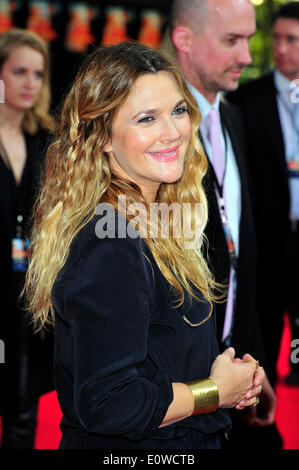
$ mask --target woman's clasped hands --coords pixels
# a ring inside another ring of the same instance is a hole
[[[242,410],[246,407],[256,406],[258,403],[258,397],[262,390],[262,385],[265,375],[264,369],[259,366],[258,362],[249,354],[244,354],[242,358],[235,358],[235,352],[234,348],[230,347],[217,357],[211,367],[210,376],[217,385],[219,396],[219,408],[232,408],[234,407],[238,410]]]

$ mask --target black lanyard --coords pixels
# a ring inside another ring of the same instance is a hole
[[[225,209],[224,194],[224,184],[226,173],[227,168],[228,152],[228,146],[226,132],[221,119],[220,118],[222,133],[224,140],[224,146],[225,144],[224,151],[225,164],[224,168],[223,177],[221,183],[219,183],[218,179],[215,172],[213,165],[211,165],[213,170],[216,188],[220,198],[223,200],[223,206]]]
[[[210,167],[214,177],[214,181],[216,188],[216,192],[218,196],[217,198],[219,202],[219,206],[220,214],[222,222],[227,224],[228,220],[225,209],[224,190],[224,183],[226,174],[228,154],[228,146],[226,133],[221,119],[220,118],[222,132],[224,139],[225,146],[224,151],[225,164],[224,169],[222,180],[220,183],[219,183],[214,167],[212,163],[210,163]],[[203,142],[203,139],[201,138],[205,151],[206,154],[208,155]]]
[[[225,208],[224,191],[224,184],[227,166],[228,150],[228,144],[225,129],[221,120],[221,125],[225,143],[225,167],[223,177],[221,184],[219,183],[213,166],[210,162],[210,169],[212,172],[215,185],[216,193],[216,198],[218,202],[218,205],[222,224],[230,258],[231,264],[235,270],[237,270],[238,260],[228,221]],[[204,148],[206,155],[208,155],[203,140],[201,133],[199,133],[199,136]]]

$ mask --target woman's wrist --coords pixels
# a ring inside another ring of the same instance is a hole
[[[211,377],[206,378],[185,383],[189,388],[193,396],[194,400],[194,408],[192,416],[202,414],[214,412],[219,408],[219,397],[218,388],[214,381]]]

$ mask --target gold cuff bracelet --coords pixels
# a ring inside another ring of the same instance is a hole
[[[219,405],[219,398],[218,389],[214,381],[210,378],[193,381],[186,383],[192,393],[194,400],[194,410],[192,415],[204,414],[214,412],[218,409]]]

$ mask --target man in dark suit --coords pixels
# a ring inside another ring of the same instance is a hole
[[[237,109],[221,100],[220,92],[236,89],[243,68],[252,62],[249,52],[248,40],[255,32],[255,12],[250,0],[175,0],[173,4],[170,31],[177,61],[196,100],[202,116],[200,134],[210,162],[206,183],[209,206],[209,223],[207,229],[210,263],[217,281],[228,284],[228,298],[226,303],[217,304],[216,310],[219,338],[222,348],[233,345],[239,357],[247,351],[262,361],[264,357],[256,308],[256,246],[255,231],[248,185],[244,140]],[[248,447],[251,429],[266,427],[271,429],[274,421],[276,401],[272,388],[266,376],[264,383],[260,406],[253,408],[241,420],[238,415],[233,416],[233,430],[231,444]],[[251,435],[255,445],[267,445],[266,439],[256,439],[257,431]],[[274,429],[272,445],[281,446],[279,434]]]
[[[278,356],[283,325],[283,312],[289,308],[292,339],[299,339],[299,302],[298,297],[299,271],[299,96],[296,88],[299,84],[299,2],[291,2],[280,7],[273,19],[273,53],[276,66],[271,73],[245,84],[229,96],[229,100],[240,105],[244,121],[256,202],[255,211],[259,251],[258,303],[260,311],[261,324],[267,358],[269,378],[273,384],[276,380],[276,364]],[[299,385],[299,364],[291,354],[291,373],[287,378],[287,383]]]

